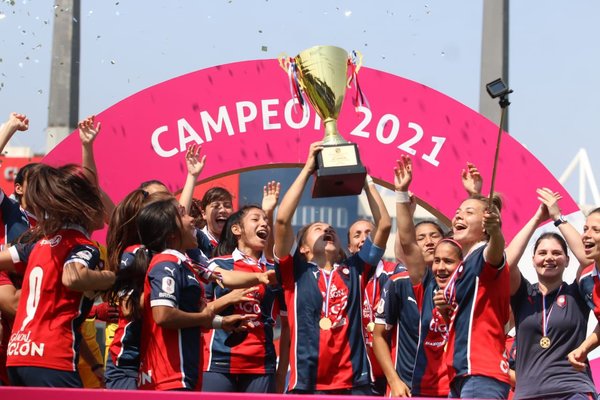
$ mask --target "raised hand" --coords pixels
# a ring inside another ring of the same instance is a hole
[[[188,172],[192,176],[197,178],[203,169],[205,165],[206,155],[200,156],[201,145],[195,144],[191,144],[187,149],[185,157],[186,164]]]
[[[309,172],[314,172],[317,166],[316,163],[316,154],[324,148],[322,140],[311,144],[310,146],[308,155],[304,168],[308,169]]]
[[[474,164],[467,162],[467,165],[465,169],[463,169],[461,175],[463,186],[469,195],[481,194],[483,182],[480,172]]]
[[[29,119],[23,114],[12,112],[9,116],[7,121],[8,127],[15,131],[24,131],[28,130],[29,126]]]
[[[558,202],[562,197],[558,192],[554,192],[547,188],[540,188],[536,190],[538,195],[538,199],[547,209],[548,216],[554,220],[558,219],[561,215],[561,211]]]
[[[267,213],[274,210],[277,205],[279,199],[280,191],[280,183],[275,181],[269,181],[263,188],[262,209]]]
[[[406,155],[402,155],[400,160],[397,160],[397,165],[394,169],[394,175],[395,191],[407,192],[411,182],[412,182],[412,161],[410,157]]]
[[[496,233],[500,232],[501,221],[500,214],[496,206],[492,205],[491,207],[488,207],[484,213],[482,224],[483,224],[483,228],[490,236]]]
[[[95,125],[95,116],[92,115],[83,120],[78,123],[79,134],[82,145],[90,145],[93,143],[101,129],[101,123],[99,122]]]

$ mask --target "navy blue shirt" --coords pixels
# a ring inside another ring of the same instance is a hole
[[[577,372],[567,360],[568,353],[576,348],[585,340],[589,313],[589,309],[579,291],[577,283],[567,284],[563,282],[559,293],[559,287],[545,296],[539,291],[538,283],[532,284],[521,276],[521,284],[517,292],[510,298],[516,325],[516,372],[517,380],[514,399],[522,399],[579,393],[595,393],[595,388],[589,373],[589,365],[585,372]],[[540,340],[543,336],[542,325],[543,301],[545,301],[546,315],[552,309],[547,324],[547,334],[551,342],[550,347],[544,350],[540,345]]]

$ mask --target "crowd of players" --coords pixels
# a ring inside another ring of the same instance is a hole
[[[116,205],[99,187],[92,145],[102,126],[92,116],[79,123],[83,165],[50,166],[36,163],[19,170],[12,198],[0,192],[0,212],[4,227],[0,260],[0,314],[1,318],[0,375],[1,385],[63,387],[104,387],[108,389],[185,390],[236,392],[475,398],[564,399],[597,398],[586,355],[598,345],[598,328],[586,338],[587,321],[591,310],[600,318],[600,283],[596,266],[600,260],[600,208],[591,211],[581,234],[560,214],[560,194],[548,188],[538,188],[539,209],[507,246],[501,228],[501,198],[481,195],[482,179],[476,167],[468,163],[461,176],[466,198],[457,208],[448,233],[435,221],[412,222],[416,203],[409,190],[413,177],[412,159],[401,155],[393,172],[395,180],[397,235],[393,261],[382,260],[392,221],[371,177],[363,183],[373,220],[358,220],[350,226],[346,245],[327,222],[315,221],[294,232],[291,223],[302,193],[315,168],[315,155],[323,149],[321,142],[311,144],[304,167],[280,199],[280,183],[266,182],[261,204],[244,205],[234,211],[232,194],[220,187],[211,188],[200,201],[192,198],[193,189],[206,161],[198,146],[190,146],[185,156],[188,173],[179,201],[160,181],[143,182]],[[532,258],[538,282],[530,284],[519,271],[519,262],[537,227],[551,218],[558,230],[537,237]],[[0,129],[0,152],[16,132],[28,130],[27,116],[13,113]],[[95,340],[94,319],[107,321],[107,353],[103,357]],[[575,282],[565,283],[562,275],[569,262],[569,248],[580,265]],[[108,224],[106,246],[92,240],[90,234]]]

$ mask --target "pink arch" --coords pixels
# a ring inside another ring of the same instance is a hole
[[[146,179],[159,179],[178,191],[186,173],[182,150],[186,143],[199,142],[208,158],[207,165],[202,175],[203,180],[241,170],[303,164],[309,144],[323,137],[321,125],[315,123],[315,113],[310,109],[310,118],[304,122],[302,113],[293,109],[287,77],[274,59],[234,63],[201,70],[152,86],[121,101],[97,115],[104,127],[95,147],[101,185],[116,202]],[[356,111],[350,98],[355,94],[350,88],[339,119],[340,131],[345,138],[358,144],[363,162],[373,177],[389,186],[393,183],[392,170],[400,154],[411,153],[415,166],[414,192],[421,201],[440,215],[450,217],[465,195],[458,175],[467,161],[476,163],[489,186],[497,132],[497,126],[476,112],[443,94],[421,84],[377,70],[364,68],[359,75],[361,86],[368,97],[370,108]],[[503,138],[496,189],[504,195],[503,225],[509,240],[530,217],[538,205],[534,189],[545,186],[564,194],[561,205],[565,214],[577,212],[577,205],[551,173],[530,153],[506,132]],[[76,134],[70,136],[45,157],[44,161],[53,164],[80,161],[80,145]]]

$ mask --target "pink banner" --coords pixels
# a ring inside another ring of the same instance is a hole
[[[293,107],[287,77],[275,59],[235,63],[197,71],[148,88],[116,104],[97,116],[104,126],[95,148],[101,185],[116,202],[146,179],[161,179],[174,191],[181,188],[185,177],[184,150],[191,143],[202,143],[202,152],[207,155],[207,165],[202,175],[203,180],[249,169],[303,164],[310,143],[323,137],[322,125],[311,108],[307,119]],[[497,126],[466,106],[428,87],[381,71],[363,68],[359,76],[361,86],[368,97],[370,108],[355,110],[350,99],[354,90],[349,88],[339,121],[340,131],[345,138],[358,144],[362,160],[371,175],[391,188],[394,162],[402,154],[411,154],[415,165],[415,180],[412,189],[419,199],[440,216],[451,217],[465,195],[459,176],[467,161],[475,163],[479,168],[489,189],[497,132]],[[508,240],[528,220],[538,205],[534,189],[544,186],[563,193],[561,205],[566,215],[578,210],[577,205],[546,168],[531,154],[508,134],[504,134],[500,155],[496,189],[504,195],[503,226]],[[54,164],[80,161],[80,146],[77,135],[71,135],[46,156],[45,161]]]

